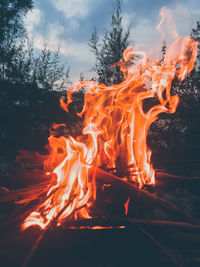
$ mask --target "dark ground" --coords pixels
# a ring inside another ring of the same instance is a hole
[[[200,232],[166,230],[163,228],[141,228],[136,226],[123,229],[103,229],[99,230],[83,229],[67,229],[59,228],[45,233],[36,250],[26,266],[64,266],[103,267],[134,266],[138,267],[149,266],[159,266],[167,267],[172,266],[195,267],[200,266]],[[1,239],[0,242],[0,254],[1,266],[23,266],[30,251],[41,232],[36,226],[20,232],[19,224],[12,223],[3,226],[0,230]],[[182,183],[176,181],[168,183],[165,179],[163,185],[158,183],[155,187],[145,188],[154,195],[178,206],[182,211],[193,219],[200,220],[200,182],[188,181]],[[40,178],[38,176],[38,181],[31,179],[31,175],[24,181],[23,177],[15,175],[20,169],[26,167],[10,162],[3,162],[1,170],[1,185],[11,189],[18,189],[29,184],[39,182]],[[130,203],[131,208],[128,216],[134,217],[134,210],[140,210],[139,217],[154,219],[171,220],[180,221],[179,216],[175,217],[158,207],[149,208],[150,203],[143,203],[141,199],[139,201]],[[122,203],[119,202],[119,194],[124,202],[122,189],[113,187],[104,192],[105,203],[100,202],[103,208],[100,213],[106,212],[116,214],[122,212],[123,208]],[[6,218],[17,206],[12,203],[0,203],[1,217],[0,225]],[[192,167],[197,173],[199,165],[193,162]],[[33,166],[28,166],[30,173],[34,171]],[[171,165],[171,170],[176,168]],[[181,167],[180,162],[177,168]],[[188,163],[187,168],[191,168]]]

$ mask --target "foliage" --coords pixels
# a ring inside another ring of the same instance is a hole
[[[123,51],[127,48],[129,44],[130,31],[129,27],[126,31],[123,27],[122,22],[123,17],[122,15],[121,4],[120,0],[115,0],[113,3],[113,7],[111,23],[111,27],[110,31],[106,31],[101,42],[99,39],[96,27],[92,34],[89,45],[96,58],[96,64],[95,69],[97,73],[98,77],[98,82],[107,84],[105,85],[117,84],[123,81],[123,76],[118,66],[115,65],[115,63],[119,62],[122,58]]]
[[[19,82],[11,83],[8,81],[0,81],[0,120],[1,124],[0,133],[0,147],[3,154],[10,157],[18,151],[22,149],[33,150],[42,150],[45,144],[48,142],[49,130],[53,122],[60,123],[65,123],[68,119],[66,112],[60,108],[59,101],[60,97],[65,94],[64,92],[52,91],[45,89],[40,89],[36,84],[30,83],[24,83]]]
[[[38,56],[35,55],[32,43],[30,42],[28,38],[23,38],[20,42],[13,50],[12,57],[7,58],[6,63],[0,66],[0,80],[6,80],[12,82],[32,83],[37,85],[40,88],[51,90],[63,90],[65,85],[68,81],[69,73],[69,67],[65,64],[61,64],[59,49],[55,52],[51,52],[48,48],[46,43],[41,51],[40,51]]]
[[[68,83],[69,73],[69,69],[66,64],[61,64],[59,53],[59,48],[56,52],[52,52],[47,48],[47,44],[45,44],[39,56],[33,60],[33,69],[32,78],[34,83],[37,83],[38,87],[43,88],[50,90],[54,89],[55,90],[62,90],[67,87],[66,86],[67,81]]]
[[[49,129],[53,121],[58,123],[62,118],[63,122],[65,117],[59,105],[59,98],[64,94],[63,89],[68,81],[69,73],[69,69],[65,64],[61,64],[59,49],[55,52],[50,51],[46,43],[43,49],[36,55],[33,47],[33,43],[28,39],[23,23],[23,19],[27,12],[33,8],[33,0],[2,0],[0,3],[0,122],[1,126],[0,131],[0,148],[4,155],[10,156],[20,149],[31,149],[40,150],[48,141]]]
[[[9,77],[9,66],[13,64],[13,58],[18,50],[18,47],[20,50],[21,46],[17,43],[19,43],[23,37],[25,37],[26,32],[23,25],[23,18],[27,12],[32,9],[33,5],[33,0],[1,0],[0,5],[0,77],[4,79],[7,75],[7,73]]]
[[[38,87],[51,90],[56,89],[62,90],[69,76],[69,68],[67,68],[65,64],[61,64],[59,53],[59,49],[54,53],[49,50],[47,44],[44,45],[44,49],[41,51],[40,55],[36,57],[34,54],[33,44],[31,43],[26,35],[26,31],[23,23],[23,19],[27,12],[33,8],[33,1],[29,0],[25,1],[21,0],[3,0],[0,4],[0,80],[6,80],[12,82],[32,83],[38,85]]]

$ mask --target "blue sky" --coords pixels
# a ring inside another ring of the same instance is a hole
[[[85,78],[91,78],[90,69],[95,65],[95,59],[89,48],[88,43],[95,26],[96,26],[100,36],[104,34],[106,28],[109,29],[112,10],[112,0],[34,0],[34,9],[28,13],[25,19],[25,24],[30,37],[34,40],[33,42],[35,49],[41,49],[46,41],[50,50],[55,51],[59,45],[63,62],[67,62],[70,67],[70,77],[74,80],[78,79],[81,71],[85,72]],[[192,26],[194,26],[197,19],[200,19],[200,5],[199,0],[122,0],[123,19],[124,27],[131,24],[131,32],[130,45],[137,45],[142,44],[143,49],[147,50],[160,42],[160,34],[156,30],[156,26],[159,22],[160,18],[159,13],[161,8],[165,6],[173,13],[179,34],[183,36],[188,34]]]

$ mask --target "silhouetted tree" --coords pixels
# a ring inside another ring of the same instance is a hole
[[[107,84],[105,85],[117,84],[123,81],[123,76],[118,66],[113,65],[118,62],[122,59],[122,55],[125,49],[128,47],[129,43],[130,32],[130,28],[126,29],[123,28],[122,21],[123,17],[121,7],[121,0],[115,0],[113,3],[113,7],[111,23],[111,27],[110,31],[106,31],[104,35],[102,40],[99,40],[96,27],[92,34],[89,45],[96,58],[96,64],[95,69],[97,73],[98,77],[98,82]]]
[[[66,88],[66,83],[68,82],[69,74],[69,66],[68,68],[66,64],[61,64],[60,56],[59,53],[59,49],[55,52],[51,52],[48,48],[46,43],[41,51],[40,55],[36,58],[34,59],[33,64],[33,71],[32,75],[33,79],[33,82],[37,83],[38,87],[43,88],[50,90],[54,89],[55,90],[62,90]]]
[[[66,117],[63,113],[59,105],[59,99],[64,93],[62,91],[66,85],[69,75],[69,69],[65,64],[61,64],[61,59],[59,53],[59,49],[55,52],[49,51],[47,43],[37,56],[34,52],[33,44],[28,38],[23,23],[23,19],[27,12],[33,8],[33,0],[2,0],[0,3],[0,125],[0,149],[3,154],[8,154],[8,156],[20,149],[41,149],[46,142],[49,134],[49,129],[53,121],[58,122]]]
[[[9,79],[11,70],[12,70],[15,59],[16,52],[23,47],[19,43],[25,36],[26,32],[23,23],[23,19],[27,12],[33,8],[33,0],[1,0],[0,3],[0,79]]]

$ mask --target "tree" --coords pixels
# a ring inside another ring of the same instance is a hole
[[[16,38],[17,37],[24,32],[23,22],[23,18],[27,12],[33,8],[33,0],[1,0],[0,5],[0,34],[1,42],[6,40],[8,39],[8,35],[12,34],[12,37],[14,34]]]
[[[96,62],[95,69],[97,73],[98,77],[98,83],[104,83],[107,85],[117,84],[123,81],[123,75],[118,66],[114,64],[118,62],[122,59],[123,51],[128,47],[129,43],[130,31],[130,26],[128,29],[124,29],[122,23],[123,16],[122,15],[121,4],[121,0],[114,0],[113,5],[112,17],[111,22],[111,27],[110,31],[106,31],[102,40],[99,39],[96,27],[92,34],[89,45],[96,58]]]
[[[40,149],[47,141],[50,126],[53,121],[58,121],[64,118],[63,112],[59,105],[59,99],[65,92],[61,92],[68,81],[69,69],[66,65],[61,63],[61,59],[59,53],[59,49],[55,52],[49,51],[47,43],[38,55],[35,54],[33,44],[28,38],[23,23],[23,19],[27,12],[33,8],[33,0],[1,0],[0,3],[0,122],[1,126],[0,133],[0,146],[3,154],[11,155],[20,149]]]
[[[37,85],[38,87],[50,90],[55,89],[62,90],[68,80],[69,73],[69,69],[66,64],[62,64],[59,55],[59,49],[55,52],[51,52],[48,48],[47,44],[45,44],[43,49],[38,57],[35,56],[32,42],[31,42],[26,35],[26,29],[24,28],[23,19],[27,12],[33,8],[33,0],[3,0],[0,4],[0,55],[0,80],[5,80],[16,83],[32,83]]]
[[[48,90],[62,90],[66,88],[66,83],[68,82],[69,74],[69,66],[68,68],[66,64],[61,64],[60,58],[59,55],[59,49],[55,52],[51,52],[48,48],[46,43],[41,51],[41,52],[37,59],[36,57],[33,63],[33,71],[32,75],[33,79],[33,82],[37,83],[38,87],[47,89]]]
[[[13,63],[13,58],[18,50],[20,46],[20,42],[26,33],[23,23],[23,19],[27,12],[33,8],[33,0],[1,0],[0,5],[0,78],[4,79],[8,78],[10,74],[10,69],[12,69]]]

